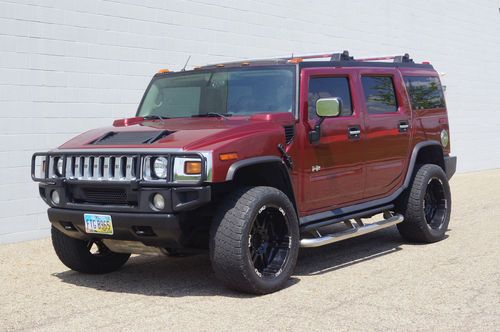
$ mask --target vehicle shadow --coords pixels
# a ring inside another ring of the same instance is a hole
[[[397,252],[402,250],[401,245],[407,242],[401,238],[396,228],[393,227],[388,229],[382,230],[359,237],[353,238],[317,248],[305,248],[301,249],[296,269],[294,275],[298,276],[317,275],[332,272],[342,268],[346,268],[350,266]]]
[[[109,292],[126,293],[154,296],[182,297],[187,296],[221,296],[239,298],[251,298],[255,296],[235,292],[227,289],[217,280],[212,270],[207,254],[177,258],[148,256],[133,256],[125,266],[119,271],[103,275],[88,275],[70,271],[52,274],[65,283]],[[359,263],[402,250],[400,246],[403,242],[396,229],[391,228],[319,248],[301,250],[297,266],[293,277],[288,281],[287,288],[301,281],[299,276],[313,275],[327,273]]]

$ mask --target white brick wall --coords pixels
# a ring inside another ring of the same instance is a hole
[[[98,126],[109,125],[114,118],[133,115],[142,93],[153,73],[160,68],[180,69],[190,54],[190,66],[237,59],[349,49],[354,56],[408,53],[417,61],[430,60],[439,71],[447,74],[441,78],[446,86],[450,116],[453,153],[459,156],[459,171],[500,167],[500,101],[500,13],[498,0],[454,1],[332,1],[279,0],[271,2],[255,0],[188,0],[184,1],[136,0],[0,0],[0,243],[34,238],[48,234],[48,223],[45,213],[46,208],[37,195],[37,187],[29,178],[29,159],[33,151],[53,148],[81,131]]]

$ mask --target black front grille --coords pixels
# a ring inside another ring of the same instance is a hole
[[[129,203],[126,190],[119,188],[83,188],[83,197],[81,197],[82,201],[89,203],[112,204],[127,204]]]

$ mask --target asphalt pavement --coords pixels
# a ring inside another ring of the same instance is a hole
[[[389,330],[500,331],[500,169],[456,175],[452,180],[453,210],[447,238],[441,242],[429,245],[412,244],[402,240],[395,227],[316,249],[302,249],[295,272],[286,289],[266,296],[243,295],[226,289],[216,280],[207,255],[178,258],[135,256],[119,272],[96,276],[79,274],[69,270],[59,262],[48,239],[0,246],[0,330],[154,330],[194,330],[198,331],[241,330],[283,331],[288,330],[384,331]]]

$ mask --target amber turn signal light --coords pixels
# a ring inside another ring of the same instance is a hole
[[[201,174],[202,169],[201,162],[199,161],[186,161],[184,165],[184,172],[185,174],[194,175]]]
[[[238,154],[233,152],[234,153],[223,153],[219,155],[219,159],[222,161],[224,161],[238,159]]]

